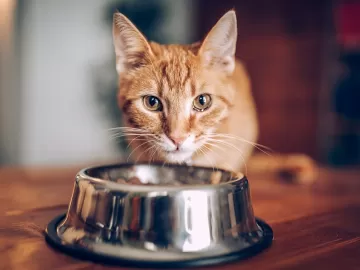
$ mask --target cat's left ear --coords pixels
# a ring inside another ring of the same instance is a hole
[[[200,58],[203,65],[209,68],[213,68],[221,72],[223,72],[229,75],[233,73],[235,66],[235,56],[237,36],[237,21],[235,11],[231,10],[226,13],[216,24],[210,31],[204,40],[200,48],[199,53]]]
[[[115,13],[113,17],[113,41],[116,57],[116,69],[119,74],[130,70],[151,63],[152,52],[150,46],[148,42],[144,36],[126,16],[120,13]]]

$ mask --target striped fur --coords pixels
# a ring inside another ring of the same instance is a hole
[[[258,134],[258,126],[255,103],[253,99],[249,77],[244,66],[240,61],[235,59],[235,52],[237,35],[236,16],[234,11],[228,11],[217,23],[202,42],[189,45],[163,45],[147,40],[125,16],[119,13],[114,14],[113,34],[116,57],[116,67],[119,77],[118,105],[122,109],[126,125],[152,135],[150,136],[128,136],[128,140],[134,151],[132,158],[138,160],[172,162],[224,168],[234,171],[244,171],[247,162],[253,151]],[[194,99],[202,94],[210,94],[212,101],[210,107],[204,111],[196,111],[193,107]],[[144,106],[143,97],[148,95],[155,96],[160,100],[163,106],[163,111],[151,111]],[[174,137],[183,139],[182,144],[176,148]]]

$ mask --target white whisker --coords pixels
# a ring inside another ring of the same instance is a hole
[[[114,131],[125,130],[135,131],[144,132],[148,132],[147,130],[138,128],[128,127],[115,127],[113,128],[109,128],[108,131],[111,131],[116,130]]]
[[[151,155],[149,159],[149,165],[152,161],[152,160],[157,152],[158,152],[159,148],[157,144],[153,144],[155,145],[155,149]]]
[[[118,138],[126,136],[143,136],[156,137],[156,135],[150,133],[146,134],[136,133],[117,133],[112,135],[110,135],[114,138]]]
[[[127,163],[129,161],[130,157],[136,150],[137,149],[142,146],[146,144],[147,143],[153,142],[151,139],[150,141],[146,141],[143,143],[142,143],[132,150],[132,151],[129,155],[127,159]],[[143,151],[142,155],[144,153]]]
[[[128,149],[133,141],[148,141],[149,139],[144,138],[140,138],[140,139],[138,138],[142,136],[140,135],[136,137],[129,142],[127,148],[125,149]]]
[[[206,153],[201,149],[201,148],[200,146],[199,150],[209,162],[213,170],[213,173],[215,171],[214,164],[208,157]]]
[[[155,154],[157,153],[160,148],[157,144],[154,144],[155,148],[155,149],[151,155],[148,162],[148,166],[150,167],[150,162],[151,164],[153,157],[154,159]]]
[[[206,148],[215,153],[219,156],[221,157],[221,155],[215,151],[216,150],[210,148],[206,146],[206,144],[213,147],[215,147],[225,152],[225,149],[221,148],[220,146],[213,143],[205,142],[207,143],[203,145],[206,147]],[[233,168],[232,167],[229,163],[223,161],[221,161],[225,164],[229,166],[229,168]],[[246,167],[246,164],[245,165]]]
[[[203,151],[202,150],[201,148],[203,147],[208,150],[211,151],[211,149],[204,144],[205,145],[203,145],[198,149],[205,155],[207,154]],[[217,166],[214,166],[214,163],[212,163],[213,167],[213,168]]]
[[[208,138],[207,141],[210,141],[215,143],[218,142],[216,143],[221,143],[225,145],[229,146],[237,150],[244,163],[246,175],[247,173],[247,166],[246,161],[241,150],[239,148],[232,144],[224,141],[210,138]],[[215,144],[212,144],[208,142],[206,143],[213,146],[215,146]],[[218,147],[221,149],[222,149],[222,148],[216,145]]]
[[[212,149],[205,144],[201,146],[204,147],[207,149],[207,150],[216,154],[221,158],[221,155],[218,153],[213,149]],[[218,147],[220,150],[225,151],[225,150],[221,148],[221,147],[214,144],[208,143],[210,146]],[[228,163],[223,161],[221,162],[228,166],[232,169],[232,166]]]
[[[219,133],[210,133],[209,135],[211,136],[222,137],[236,139],[250,144],[256,146],[266,149],[270,151],[272,151],[272,149],[264,145],[253,142],[250,141],[243,138],[239,136],[231,135],[233,134]]]
[[[153,148],[156,147],[156,144],[155,144],[151,146],[141,153],[140,155],[135,162],[136,163],[137,163],[141,156]]]
[[[265,149],[269,151],[273,151],[272,149],[263,145],[249,141],[241,137],[236,136],[229,134],[223,134],[219,133],[217,134],[213,133],[215,134],[211,134],[207,135],[211,138],[225,139],[232,139],[237,140],[242,142],[247,143],[253,146],[260,151],[269,156],[271,156],[271,154],[270,154],[263,149]]]

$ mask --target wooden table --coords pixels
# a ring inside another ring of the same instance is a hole
[[[256,215],[265,220],[273,227],[275,238],[272,247],[264,252],[245,261],[220,266],[208,267],[215,269],[346,269],[360,269],[360,171],[333,171],[329,169],[321,169],[320,178],[313,186],[298,186],[281,183],[276,179],[268,179],[261,175],[249,177],[252,193],[252,198]],[[35,228],[39,226],[44,228],[47,223],[56,216],[66,211],[70,198],[73,186],[74,177],[79,168],[55,169],[40,169],[0,168],[0,269],[103,269],[107,267],[75,259],[54,250],[47,245],[43,237]]]

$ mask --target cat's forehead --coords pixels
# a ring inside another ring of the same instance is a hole
[[[162,88],[164,92],[163,94],[175,92],[179,93],[180,92],[186,95],[193,95],[195,91],[196,85],[195,77],[197,70],[197,60],[195,55],[192,51],[185,47],[173,45],[169,45],[165,46],[154,45],[153,51],[156,58],[156,62],[154,64],[160,80]]]
[[[149,44],[151,48],[153,54],[158,58],[176,58],[179,60],[186,58],[193,57],[197,54],[200,48],[201,43],[186,44],[182,45],[176,44],[159,44],[155,42],[150,42]]]

